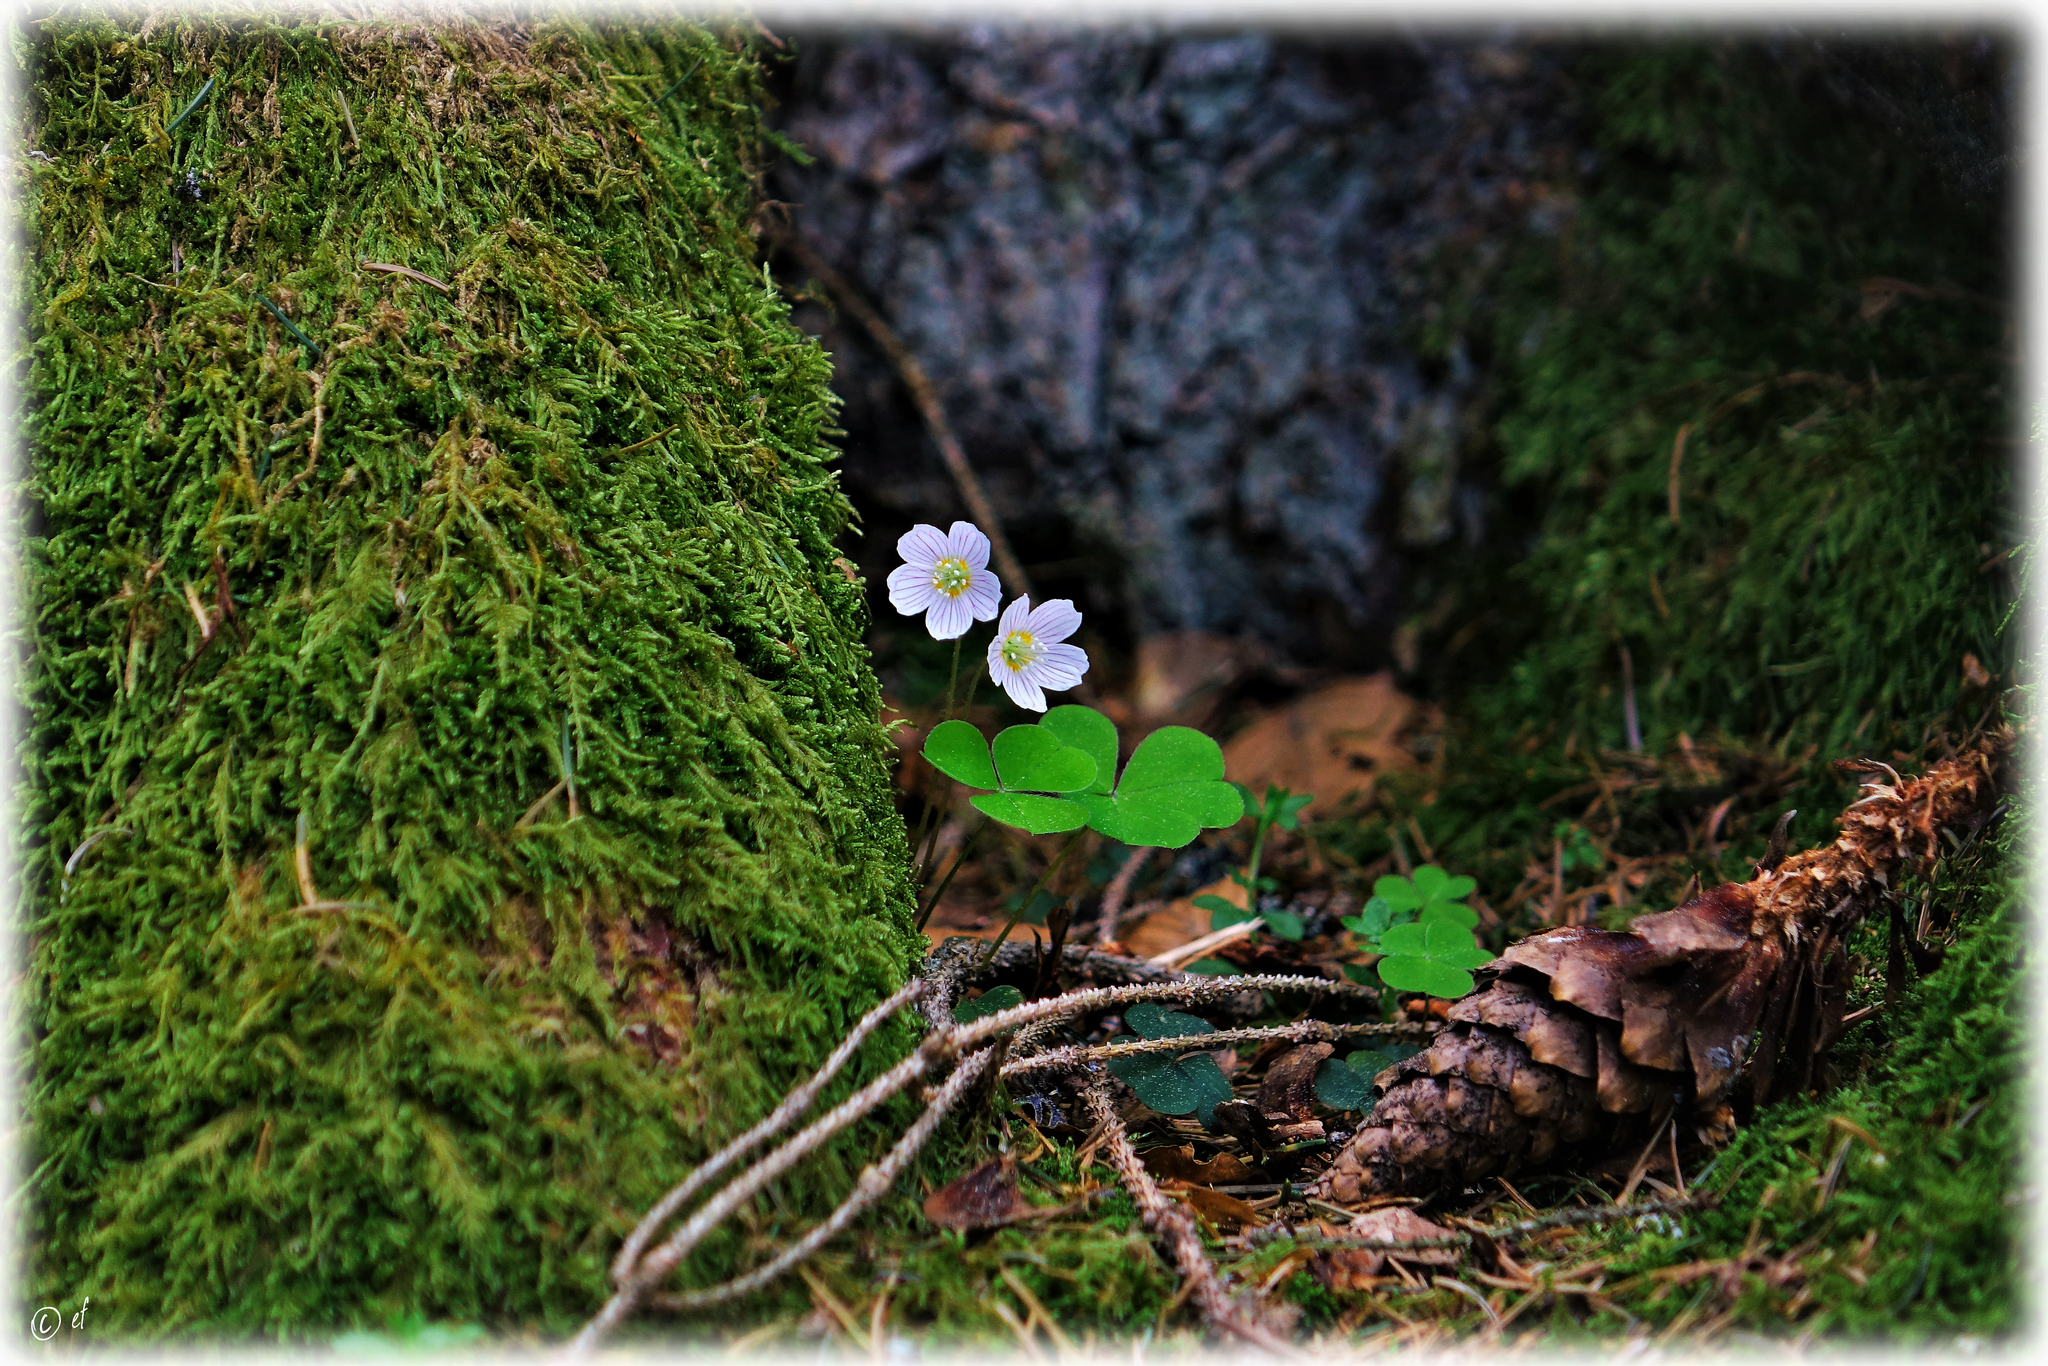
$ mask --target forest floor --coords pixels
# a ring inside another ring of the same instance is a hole
[[[1309,1351],[1537,1345],[1577,1349],[1767,1347],[1776,1351],[1873,1339],[1970,1350],[2018,1330],[2020,1241],[2030,1188],[2023,1185],[2018,858],[2030,807],[2012,802],[1985,834],[1897,890],[1927,974],[1889,953],[1883,925],[1864,925],[1853,945],[1847,1027],[1808,1094],[1765,1108],[1723,1148],[1651,1146],[1573,1170],[1531,1169],[1429,1200],[1382,1203],[1380,1237],[1422,1241],[1407,1252],[1358,1250],[1354,1214],[1305,1193],[1356,1119],[1318,1098],[1306,1107],[1327,1127],[1324,1140],[1272,1147],[1151,1110],[1125,1091],[1123,1117],[1150,1173],[1194,1214],[1225,1285]],[[1665,754],[1559,747],[1532,733],[1521,752],[1474,751],[1456,728],[1377,678],[1336,680],[1278,710],[1183,696],[1150,721],[1208,709],[1236,772],[1316,793],[1298,833],[1274,832],[1261,864],[1301,937],[1261,933],[1205,952],[1204,970],[1362,977],[1369,958],[1342,925],[1382,877],[1433,864],[1475,879],[1480,939],[1492,949],[1550,925],[1612,926],[1680,903],[1691,885],[1748,880],[1780,813],[1798,807],[1791,848],[1825,844],[1856,783],[1822,756],[1686,741]],[[918,1181],[783,1282],[708,1323],[643,1320],[621,1340],[677,1333],[760,1350],[831,1344],[858,1355],[1013,1348],[1035,1359],[1130,1351],[1173,1354],[1218,1340],[1108,1161],[1101,1131],[1060,1098],[997,1093],[921,1166]],[[1011,911],[1025,910],[1014,937],[1043,941],[1069,910],[1072,940],[1093,939],[1104,890],[1131,855],[1104,842],[1069,860],[1038,908],[1019,907],[1056,843],[1008,833],[975,845],[926,929],[931,938],[994,938]],[[1194,897],[1236,894],[1227,873],[1249,859],[1250,822],[1142,866],[1107,952],[1156,957],[1209,932]],[[947,1182],[999,1154],[1017,1197],[998,1228],[946,1229]],[[1284,1046],[1215,1051],[1236,1097],[1256,1097]],[[1873,755],[1910,774],[1942,757],[1972,719],[1959,708],[1953,731],[1931,726],[1917,748]],[[1372,764],[1302,764],[1330,746],[1273,744],[1316,728],[1337,747],[1370,730]],[[944,781],[909,757],[901,770],[908,818]],[[794,1238],[766,1208],[742,1217],[764,1251]],[[1427,1021],[1426,1003],[1387,992],[1379,1016]],[[942,825],[931,867],[942,872],[965,835]],[[907,703],[906,757],[935,714]],[[1075,1038],[1100,1044],[1122,1023],[1099,1015]],[[1304,1016],[1269,997],[1261,1025]],[[1096,704],[1131,716],[1130,689]],[[1314,1010],[1329,1020],[1367,1019],[1354,1008]]]

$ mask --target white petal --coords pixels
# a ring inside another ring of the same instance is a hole
[[[985,570],[977,570],[972,574],[969,586],[962,595],[963,599],[970,603],[975,621],[987,621],[996,617],[1000,600],[1000,584],[994,575]]]
[[[1004,690],[1019,707],[1044,713],[1047,709],[1047,704],[1042,689],[1029,678],[1027,672],[1012,672],[1005,670],[1005,675],[1001,680]]]
[[[928,576],[932,566],[948,554],[947,538],[933,525],[920,523],[900,537],[897,546],[898,553],[907,564],[923,567]]]
[[[1005,637],[1014,631],[1027,629],[1031,611],[1030,598],[1026,595],[1015,599],[1004,609],[997,627],[997,645]],[[993,651],[998,646],[991,646]]]
[[[927,627],[933,638],[942,640],[958,638],[972,625],[973,617],[964,597],[958,598],[949,597],[941,593],[934,593],[932,604],[926,618]]]
[[[964,521],[956,521],[952,524],[948,537],[948,553],[964,560],[971,569],[980,570],[987,566],[990,555],[991,544],[987,536],[972,524]]]
[[[1032,666],[1033,677],[1044,687],[1051,690],[1066,690],[1078,685],[1089,666],[1087,655],[1080,647],[1056,643],[1045,647],[1041,656]]]
[[[1042,642],[1062,641],[1073,635],[1082,622],[1082,615],[1075,609],[1071,600],[1060,599],[1046,602],[1030,614],[1029,628],[1036,639]]]
[[[901,614],[912,615],[925,611],[930,605],[935,594],[929,570],[917,565],[905,564],[892,571],[887,580],[891,605]]]

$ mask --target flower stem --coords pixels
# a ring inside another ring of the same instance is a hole
[[[1039,892],[1045,888],[1079,842],[1082,832],[1076,832],[1067,842],[1058,855],[1012,913],[999,934],[976,962],[975,972],[986,966],[1022,916],[1029,910]]]
[[[951,720],[954,716],[954,703],[961,647],[961,638],[957,636],[954,640],[946,694],[946,719]]]
[[[970,835],[946,873],[930,896],[917,916],[914,928],[921,932],[953,879],[990,823],[985,817]]]

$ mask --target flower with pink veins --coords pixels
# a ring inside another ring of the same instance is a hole
[[[1043,713],[1047,708],[1044,690],[1066,690],[1077,686],[1090,665],[1086,653],[1079,647],[1062,643],[1077,630],[1083,618],[1069,599],[1050,600],[1034,610],[1027,595],[1013,600],[1004,610],[988,653],[989,672],[1018,706]]]
[[[902,615],[926,614],[927,629],[935,639],[958,639],[974,621],[987,621],[997,616],[1001,584],[987,566],[991,550],[988,538],[970,522],[955,521],[946,535],[930,524],[918,524],[900,538],[896,547],[905,562],[888,576],[890,602]]]

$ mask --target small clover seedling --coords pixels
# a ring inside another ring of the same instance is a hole
[[[1231,1086],[1213,1057],[1201,1052],[1178,1060],[1173,1054],[1156,1052],[1108,1060],[1108,1069],[1133,1090],[1144,1104],[1163,1115],[1195,1114],[1205,1127],[1211,1127],[1215,1106],[1231,1098]],[[1192,1037],[1215,1032],[1213,1026],[1198,1017],[1168,1010],[1153,1003],[1139,1003],[1125,1012],[1125,1022],[1144,1039]]]
[[[1341,923],[1358,937],[1367,949],[1385,955],[1377,966],[1378,977],[1387,987],[1449,998],[1466,995],[1475,987],[1469,969],[1491,961],[1494,955],[1477,947],[1472,933],[1479,915],[1462,901],[1477,887],[1472,877],[1453,877],[1432,864],[1417,868],[1412,877],[1386,876],[1376,880],[1373,896],[1358,915],[1344,918]],[[1344,972],[1354,981],[1370,984],[1364,969],[1348,964]]]
[[[1560,863],[1563,870],[1582,869],[1595,872],[1603,866],[1604,859],[1588,832],[1571,822],[1559,822],[1554,826],[1553,835],[1558,847]]]
[[[1494,960],[1491,951],[1476,947],[1470,930],[1448,919],[1432,918],[1424,921],[1395,926],[1381,936],[1380,947],[1385,955],[1377,966],[1381,980],[1398,991],[1419,992],[1452,1000],[1470,993],[1476,986],[1469,970]]]
[[[1211,912],[1212,931],[1255,919],[1253,913],[1245,907],[1258,905],[1260,892],[1278,889],[1276,880],[1257,875],[1266,837],[1275,826],[1292,832],[1299,827],[1299,813],[1314,800],[1313,794],[1294,794],[1287,788],[1269,784],[1264,799],[1256,798],[1243,784],[1232,784],[1240,793],[1245,806],[1256,822],[1251,856],[1247,868],[1233,871],[1230,879],[1245,891],[1244,907],[1214,893],[1196,897],[1191,905]],[[1282,939],[1299,942],[1305,935],[1305,922],[1299,915],[1277,909],[1260,912],[1256,917]]]

